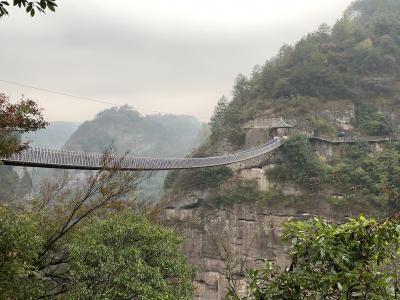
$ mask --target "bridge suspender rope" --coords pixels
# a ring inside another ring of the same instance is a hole
[[[230,155],[226,155],[202,158],[156,158],[114,155],[107,157],[103,154],[61,150],[54,150],[35,148],[30,148],[7,157],[0,157],[0,160],[6,165],[66,169],[91,170],[96,170],[104,168],[112,168],[116,166],[121,169],[126,171],[163,170],[186,169],[200,168],[216,166],[227,165],[255,158],[272,151],[281,146],[284,141],[280,138],[276,137],[275,138],[260,146]]]

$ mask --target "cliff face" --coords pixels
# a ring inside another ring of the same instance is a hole
[[[238,204],[218,209],[211,209],[201,204],[197,206],[191,206],[170,208],[166,209],[167,222],[182,229],[186,237],[183,247],[183,251],[191,264],[197,268],[197,275],[195,279],[196,295],[194,299],[199,300],[224,299],[228,285],[227,276],[231,276],[236,287],[245,288],[245,282],[242,276],[244,271],[250,267],[257,266],[256,258],[263,257],[275,261],[283,269],[291,264],[286,256],[288,245],[281,241],[280,237],[283,229],[283,224],[289,220],[303,219],[311,217],[308,212],[290,208],[282,209],[275,209],[252,204]],[[335,220],[334,215],[330,219]]]
[[[223,299],[229,285],[227,278],[231,276],[236,287],[242,288],[246,286],[242,276],[244,270],[257,265],[256,258],[261,257],[276,261],[282,269],[290,265],[286,256],[288,246],[280,238],[285,221],[296,219],[308,219],[314,214],[338,223],[348,216],[364,213],[368,214],[374,211],[366,202],[357,203],[332,185],[327,184],[315,191],[305,186],[289,181],[276,182],[269,177],[269,171],[283,166],[285,157],[281,149],[255,159],[229,166],[233,173],[232,178],[221,183],[218,187],[201,189],[195,184],[188,190],[184,190],[179,193],[175,189],[163,198],[169,200],[165,209],[165,224],[177,228],[183,232],[186,238],[183,248],[185,254],[198,271],[195,281],[196,291],[196,299],[202,300],[215,299]],[[312,153],[323,160],[330,161],[339,156],[348,145],[321,140],[316,140],[310,143]],[[371,155],[379,155],[390,142],[371,142]],[[262,128],[251,128],[252,137],[257,136],[262,140],[268,133]],[[242,189],[235,193],[237,183],[250,182],[249,189]],[[229,201],[220,202],[221,195],[229,194]],[[336,111],[324,113],[334,116],[339,114]],[[248,142],[245,147],[251,147],[252,143]],[[345,202],[341,205],[336,204],[341,201]]]
[[[189,260],[199,271],[195,281],[196,295],[195,299],[201,300],[216,299],[223,299],[228,285],[226,277],[228,271],[235,277],[237,286],[242,285],[241,277],[233,274],[243,271],[248,267],[254,266],[256,257],[265,257],[275,260],[282,266],[287,265],[287,260],[283,254],[285,250],[285,245],[279,241],[283,223],[289,219],[293,214],[288,211],[288,215],[274,213],[267,210],[252,206],[235,205],[231,207],[211,212],[201,207],[188,209],[168,209],[168,220],[174,222],[178,219],[183,224],[191,224],[185,231],[187,238],[183,246],[183,250]]]

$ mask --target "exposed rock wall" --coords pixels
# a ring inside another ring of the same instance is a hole
[[[283,229],[282,224],[294,216],[299,219],[305,216],[289,211],[285,215],[252,205],[233,205],[232,207],[212,210],[202,207],[195,208],[191,210],[175,208],[168,211],[168,220],[183,225],[187,238],[183,246],[183,250],[190,262],[197,268],[198,272],[195,280],[196,292],[195,300],[224,299],[228,283],[225,277],[227,268],[233,267],[232,271],[237,271],[241,268],[245,269],[256,264],[255,259],[259,257],[265,257],[276,261],[280,266],[284,267],[288,265],[288,260],[285,254],[287,246],[279,238]],[[240,286],[244,286],[243,280],[239,278],[236,284]]]

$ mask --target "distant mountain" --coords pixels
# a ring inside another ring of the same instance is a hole
[[[199,138],[199,132],[203,124],[195,118],[191,116],[179,115],[155,115],[143,116],[128,106],[124,106],[119,108],[114,108],[108,109],[98,114],[94,120],[85,122],[75,131],[64,145],[64,149],[91,152],[97,152],[101,153],[112,145],[114,150],[119,153],[123,154],[128,152],[133,155],[141,156],[164,157],[182,157],[192,152]],[[163,190],[163,184],[165,172],[157,172],[141,186],[141,198],[155,201],[159,199]]]
[[[114,108],[108,109],[98,114],[94,120],[84,122],[72,135],[64,145],[64,149],[79,150],[87,152],[102,152],[111,145],[120,153],[130,152],[132,154],[150,156],[181,156],[186,154],[192,150],[199,130],[202,124],[196,119],[190,116],[166,115],[158,115],[142,116],[127,105],[119,108]]]

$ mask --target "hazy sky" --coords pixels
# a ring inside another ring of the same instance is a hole
[[[323,21],[332,25],[352,0],[345,0],[142,0],[60,0],[57,12],[32,18],[17,9],[11,9],[10,16],[0,20],[0,79],[16,82],[75,95],[113,102],[117,105],[128,104],[147,114],[142,108],[169,113],[194,115],[203,121],[207,121],[217,100],[224,94],[229,96],[234,78],[239,72],[248,75],[256,64],[263,64],[266,59],[276,54],[282,44],[295,42],[307,33],[316,29]],[[92,118],[98,112],[110,106],[15,86],[0,82],[0,89],[15,100],[22,94],[37,100],[44,109],[48,120],[81,121]]]

